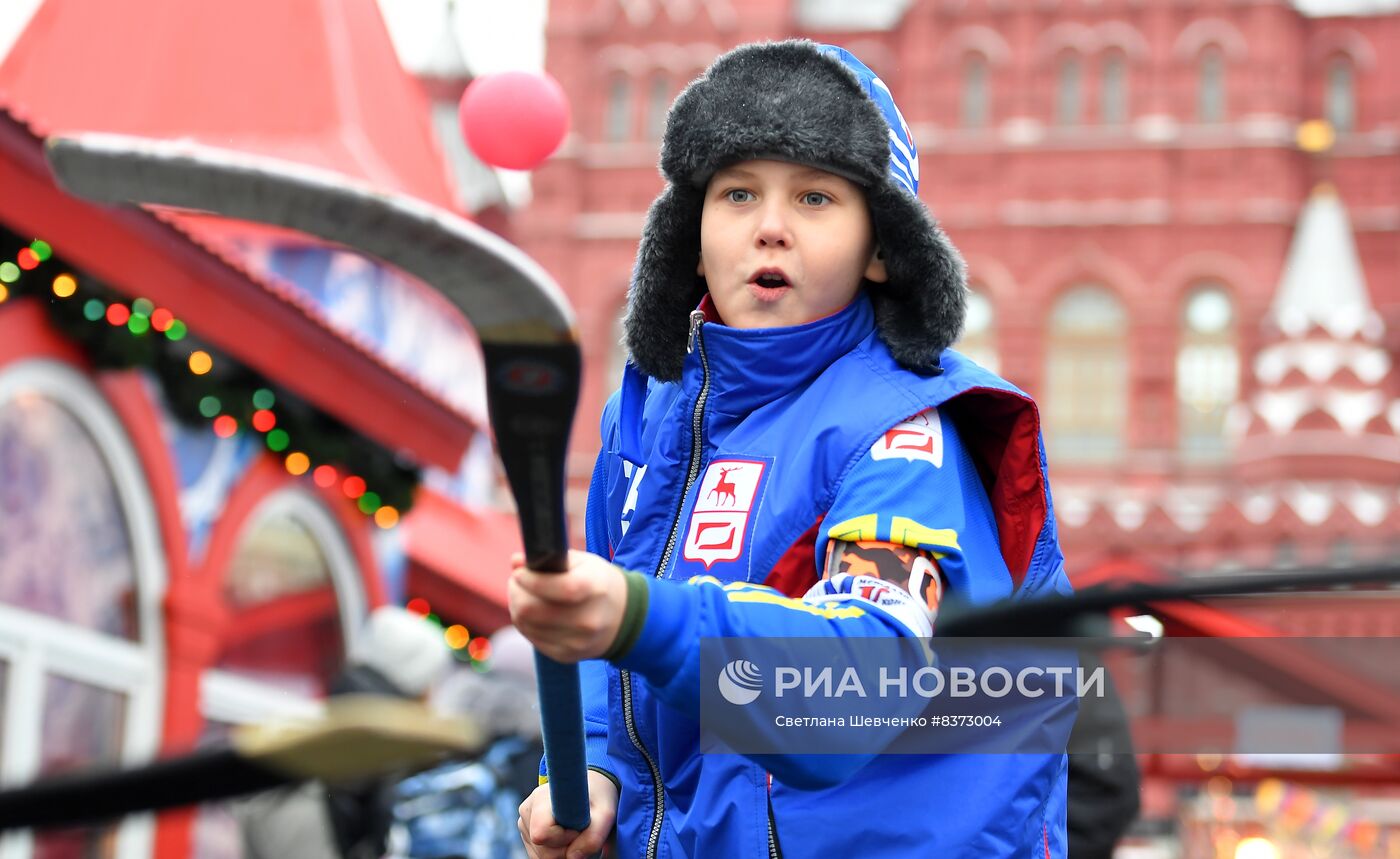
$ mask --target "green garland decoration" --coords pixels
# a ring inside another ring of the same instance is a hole
[[[172,313],[141,297],[130,301],[93,276],[70,265],[41,240],[26,240],[0,225],[0,306],[23,296],[37,301],[45,308],[54,327],[80,347],[97,368],[146,369],[158,380],[173,415],[184,424],[231,436],[232,432],[259,433],[270,451],[283,456],[290,471],[302,463],[290,458],[298,453],[306,455],[305,477],[323,486],[340,484],[365,515],[390,528],[412,505],[414,491],[423,478],[420,469],[205,342]]]

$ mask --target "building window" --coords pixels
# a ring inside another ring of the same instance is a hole
[[[224,601],[230,615],[224,650],[216,665],[222,672],[306,698],[324,697],[334,676],[342,667],[346,650],[342,632],[341,605],[332,568],[323,540],[313,530],[304,511],[317,503],[307,497],[297,496],[297,504],[275,503],[264,509],[244,534],[224,576]],[[339,538],[332,522],[332,540]]]
[[[1128,120],[1128,90],[1126,57],[1118,53],[1111,53],[1105,58],[1102,68],[1102,78],[1100,92],[1100,112],[1102,122],[1109,125],[1116,125],[1124,123]]]
[[[1226,70],[1224,53],[1218,46],[1209,46],[1200,55],[1198,74],[1197,117],[1200,122],[1209,123],[1225,121],[1227,108],[1226,99]]]
[[[671,87],[669,79],[663,74],[657,74],[651,79],[648,100],[647,129],[649,139],[658,140],[663,136],[671,98]]]
[[[1126,314],[1118,298],[1100,285],[1084,284],[1072,288],[1057,301],[1051,313],[1046,397],[1047,439],[1057,459],[1079,461],[1110,461],[1120,456],[1124,449],[1128,410],[1128,384]]]
[[[0,374],[0,667],[0,746],[6,750],[5,770],[17,783],[85,766],[130,764],[153,757],[159,743],[159,713],[164,695],[160,659],[160,608],[165,582],[162,541],[141,466],[122,426],[87,376],[65,365],[47,360],[27,360],[8,365]],[[137,822],[89,829],[35,833],[32,843],[33,856],[150,855],[150,828]]]
[[[963,334],[955,347],[962,353],[977,363],[993,372],[999,372],[999,363],[996,348],[994,325],[994,308],[985,291],[975,287],[969,292],[965,326]]]
[[[986,126],[989,118],[988,66],[986,58],[981,53],[973,53],[968,55],[963,67],[961,110],[961,122],[964,127],[975,128]]]
[[[1180,450],[1188,458],[1216,459],[1225,455],[1228,446],[1224,431],[1226,413],[1239,394],[1239,361],[1235,333],[1235,314],[1230,295],[1219,284],[1205,284],[1191,291],[1183,308],[1182,333],[1176,364],[1176,385]]]
[[[1059,125],[1076,125],[1081,121],[1082,103],[1082,66],[1078,56],[1072,53],[1062,56],[1057,67],[1056,83],[1055,118]]]
[[[1355,126],[1354,74],[1353,65],[1347,57],[1336,57],[1329,63],[1326,76],[1325,115],[1327,120],[1336,132],[1347,132],[1353,130]]]
[[[632,133],[631,87],[629,79],[624,74],[618,74],[611,79],[608,96],[605,126],[605,138],[611,142],[622,142],[631,139]]]
[[[0,405],[0,602],[103,634],[130,640],[138,639],[135,599],[136,571],[130,536],[115,480],[94,438],[73,413],[51,398],[31,390]]]

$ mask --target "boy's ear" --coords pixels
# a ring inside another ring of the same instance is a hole
[[[879,283],[884,283],[888,281],[888,275],[882,251],[877,247],[875,250],[864,274],[864,278],[872,282]]]

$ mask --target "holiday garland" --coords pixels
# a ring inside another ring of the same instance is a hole
[[[382,447],[198,338],[173,312],[141,297],[129,301],[96,278],[68,264],[43,240],[26,240],[0,227],[0,305],[19,296],[29,296],[44,306],[54,326],[83,349],[96,368],[146,368],[159,382],[173,416],[189,426],[206,427],[224,439],[245,431],[259,434],[270,452],[281,457],[290,474],[308,477],[323,488],[337,487],[382,528],[392,528],[412,503],[413,493],[422,476],[419,469],[403,462]]]

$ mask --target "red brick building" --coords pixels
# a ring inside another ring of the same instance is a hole
[[[596,420],[621,366],[618,322],[645,208],[661,188],[656,147],[671,98],[721,50],[749,40],[804,36],[849,47],[888,82],[916,136],[921,156],[921,195],[969,261],[974,296],[962,348],[1035,395],[1041,406],[1070,576],[1081,584],[1122,576],[1192,576],[1239,568],[1342,567],[1393,559],[1400,541],[1400,246],[1400,4],[1387,0],[1347,10],[1337,3],[1089,0],[555,0],[549,11],[547,62],[575,105],[574,130],[561,153],[535,174],[535,202],[512,220],[512,236],[560,279],[580,310],[587,376],[576,437],[575,479],[583,486],[597,445]],[[1161,615],[1170,633],[1224,635],[1400,635],[1396,590],[1232,603],[1229,613],[1212,609]],[[1189,761],[1148,762],[1149,772],[1200,779],[1211,773]],[[1149,813],[1169,813],[1149,795]]]
[[[576,442],[582,472],[597,440],[592,428],[622,359],[613,345],[644,209],[660,188],[656,143],[669,102],[719,51],[742,41],[798,35],[846,44],[878,72],[893,89],[921,147],[922,195],[968,260],[975,294],[963,348],[1037,396],[1041,402],[1065,541],[1076,572],[1111,558],[1134,557],[1190,574],[1235,565],[1350,563],[1383,557],[1397,548],[1400,408],[1392,365],[1400,333],[1400,8],[1349,17],[1313,17],[1288,2],[874,2],[858,4],[740,0],[560,0],[551,5],[547,57],[575,106],[574,131],[562,152],[535,175],[535,201],[511,224],[514,237],[562,281],[579,307],[590,367]],[[1299,128],[1315,118],[1330,121],[1331,139],[1299,144]]]

